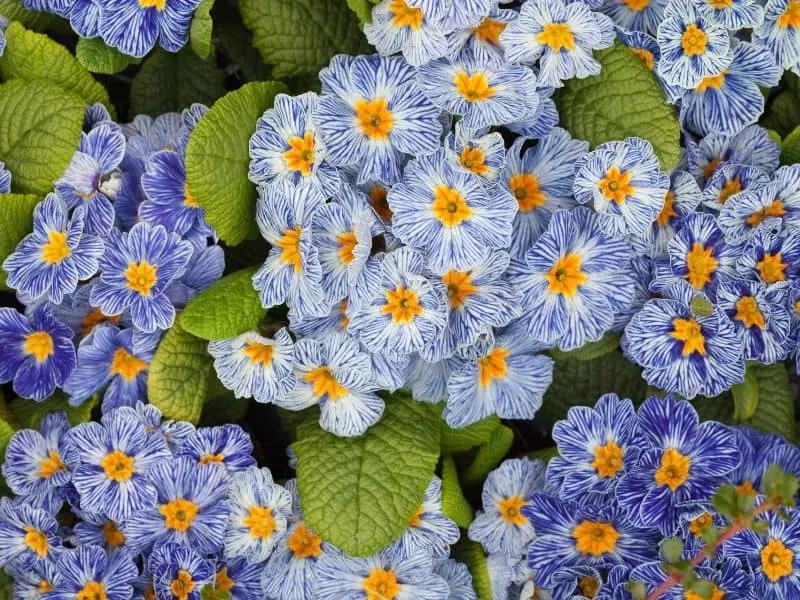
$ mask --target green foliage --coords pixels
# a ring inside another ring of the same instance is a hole
[[[470,540],[463,535],[461,539],[453,548],[453,557],[467,566],[472,576],[473,586],[477,594],[478,600],[492,600],[493,598],[491,582],[486,555],[479,543]]]
[[[37,429],[45,415],[54,412],[65,412],[70,422],[73,426],[90,420],[92,410],[99,400],[99,396],[93,396],[78,407],[69,406],[67,395],[59,390],[54,395],[42,402],[37,402],[20,398],[14,398],[9,404],[9,412],[15,424],[20,428],[28,428]]]
[[[794,400],[789,390],[788,375],[786,368],[781,362],[769,366],[753,364],[748,367],[750,374],[757,382],[758,410],[748,419],[741,422],[764,432],[777,433],[782,435],[792,442],[795,440],[795,417]]]
[[[759,398],[759,382],[755,371],[758,367],[750,363],[747,368],[744,382],[733,386],[731,390],[734,402],[734,412],[733,416],[736,421],[743,421],[752,418],[758,408]]]
[[[145,59],[139,71],[133,79],[130,90],[130,106],[132,114],[148,114],[154,116],[165,112],[182,110],[197,102],[210,105],[218,98],[225,94],[224,73],[216,64],[212,57],[201,59],[189,48],[184,48],[180,52],[172,53],[158,49]]]
[[[569,79],[555,96],[561,124],[574,138],[588,140],[592,147],[605,142],[636,136],[651,142],[664,170],[671,170],[678,162],[680,147],[680,128],[673,108],[667,101],[660,85],[655,77],[631,51],[617,42],[613,47],[595,53],[595,57],[601,64],[602,70],[599,75],[582,79]]]
[[[347,0],[347,5],[358,17],[362,23],[371,22],[371,15],[373,7],[379,2],[372,0]]]
[[[494,433],[500,425],[500,419],[496,415],[492,415],[484,419],[464,428],[454,429],[450,427],[442,420],[442,425],[441,448],[443,453],[455,453],[464,452],[474,447],[488,443]]]
[[[383,418],[362,436],[355,438],[342,438],[326,432],[316,424],[298,427],[298,440],[292,445],[298,459],[297,482],[306,521],[315,532],[350,555],[369,556],[398,538],[421,503],[424,493],[432,478],[439,456],[440,430],[440,414],[438,406],[415,401],[405,393],[398,393],[388,398]]]
[[[21,239],[32,230],[33,211],[40,198],[36,195],[0,194],[0,265],[11,254]],[[0,268],[0,288],[8,289],[5,284],[7,275],[5,271]]]
[[[210,12],[214,4],[215,0],[202,0],[193,17],[190,28],[190,45],[192,49],[199,57],[204,59],[210,56],[213,45],[212,41],[213,23]]]
[[[267,312],[262,306],[258,295],[252,285],[252,276],[258,267],[251,267],[224,277],[190,301],[179,317],[179,323],[189,333],[206,340],[214,340],[230,338],[255,328]]]
[[[81,97],[88,103],[102,102],[113,111],[107,92],[66,48],[45,35],[28,30],[19,23],[11,23],[6,30],[7,46],[0,60],[0,73],[4,79],[46,80],[63,88]]]
[[[218,590],[215,584],[207,584],[202,588],[201,593],[201,600],[231,600],[231,596],[230,592],[226,591]]]
[[[252,43],[260,52],[265,62],[273,66],[272,76],[278,79],[308,75],[316,76],[319,70],[327,65],[331,57],[338,53],[367,54],[372,51],[361,32],[358,20],[342,0],[240,0],[239,6],[244,23],[253,34]]]
[[[197,424],[209,389],[210,378],[215,377],[212,358],[207,351],[207,342],[188,333],[177,322],[166,333],[160,343],[150,366],[147,384],[148,401],[162,411],[164,418],[187,421]]]
[[[785,165],[791,164],[800,163],[800,124],[798,127],[789,133],[781,142],[781,163]],[[797,100],[800,104],[800,99]]]
[[[474,516],[473,510],[469,502],[464,496],[462,491],[456,466],[451,456],[445,455],[442,460],[442,509],[445,515],[454,521],[457,525],[463,529],[467,529],[472,521]]]
[[[567,352],[556,349],[550,350],[550,355],[556,360],[565,360],[569,359],[580,360],[591,360],[607,354],[616,350],[619,346],[619,335],[613,332],[607,332],[599,341],[588,343],[581,347],[575,350]]]
[[[122,71],[132,64],[139,64],[141,60],[122,53],[117,49],[107,46],[101,38],[79,38],[75,50],[76,59],[88,70],[95,73],[108,74],[114,74]]]
[[[264,81],[269,79],[271,70],[262,60],[259,52],[252,46],[251,41],[252,36],[250,32],[244,25],[238,11],[231,10],[219,11],[215,15],[214,27],[218,50],[227,55],[248,81]]]
[[[514,437],[513,430],[501,424],[493,433],[488,442],[479,447],[472,462],[461,474],[461,481],[467,486],[480,484],[489,472],[493,469],[505,458],[513,443]]]
[[[21,0],[0,0],[0,14],[10,21],[17,21],[31,29],[39,31],[44,30],[51,22],[53,18],[53,14],[46,12],[32,11],[24,8]]]
[[[192,194],[205,211],[206,220],[214,227],[221,238],[230,245],[235,245],[243,241],[255,226],[256,186],[248,180],[249,162],[249,140],[255,130],[257,120],[265,110],[271,107],[274,97],[287,89],[283,84],[275,82],[249,83],[238,90],[229,93],[219,100],[200,121],[190,138],[186,152],[186,170],[188,186]]]
[[[662,541],[660,549],[661,555],[667,563],[673,563],[677,562],[682,559],[682,554],[684,549],[683,542],[679,537],[671,537]]]
[[[771,90],[767,102],[765,112],[760,120],[760,124],[765,127],[776,131],[780,136],[785,137],[800,125],[800,78],[790,71],[785,71],[780,87],[777,91]]]
[[[71,159],[78,145],[84,116],[84,101],[74,94],[50,82],[16,79],[0,84],[0,122],[3,126],[0,130],[0,158],[12,175],[12,192],[44,195],[52,190],[54,182],[60,177]]]

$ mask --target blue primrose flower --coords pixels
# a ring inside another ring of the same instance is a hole
[[[43,304],[33,310],[29,317],[22,315],[12,308],[4,307],[0,308],[0,345],[3,349],[0,359],[0,383],[13,382],[13,390],[21,397],[41,402],[51,395],[57,387],[63,385],[74,368],[76,360],[72,330],[55,318],[49,304]]]
[[[720,213],[729,199],[740,193],[765,186],[770,183],[770,177],[766,172],[757,167],[732,163],[728,162],[719,166],[708,180],[703,189],[703,205],[718,213]],[[743,235],[748,236],[747,230],[740,227],[738,223],[732,227],[728,227],[728,219],[719,218],[718,222],[728,238],[734,241]]]
[[[214,427],[201,427],[185,439],[178,456],[186,456],[196,461],[200,464],[208,464],[221,465],[230,473],[247,469],[255,464],[255,460],[252,455],[253,447],[249,434],[236,424],[226,424]]]
[[[487,64],[501,65],[506,63],[505,52],[500,40],[500,36],[508,25],[518,17],[517,11],[497,8],[496,4],[489,10],[481,12],[482,17],[477,26],[458,28],[447,36],[449,49],[447,55],[459,59],[474,57],[477,61]]]
[[[445,36],[448,32],[444,18],[444,3],[432,3],[427,0],[383,0],[372,11],[372,22],[365,24],[364,31],[368,41],[383,55],[390,55],[401,51],[407,63],[413,66],[420,66],[434,59],[445,55],[448,50],[448,44]]]
[[[621,41],[627,45],[622,32],[629,34],[656,35],[658,28],[664,17],[664,12],[669,0],[612,0],[600,6],[601,11],[613,20],[620,30],[619,36]],[[653,53],[650,58],[652,68]]]
[[[81,545],[75,549],[65,550],[60,553],[57,559],[56,575],[52,591],[48,592],[47,597],[57,600],[71,600],[75,598],[105,598],[109,600],[126,600],[132,597],[133,589],[132,584],[138,575],[138,570],[131,556],[123,551],[109,557],[101,547],[90,545]]]
[[[10,498],[4,497],[0,499],[0,566],[5,566],[15,560],[17,565],[40,564],[52,561],[53,557],[61,550],[61,540],[58,535],[59,525],[53,516],[46,511],[23,504],[15,504]]]
[[[433,572],[445,580],[449,588],[450,594],[447,600],[477,600],[477,597],[473,582],[472,576],[467,566],[452,559],[446,559],[434,563]]]
[[[506,150],[504,140],[499,132],[488,133],[486,129],[471,131],[464,129],[459,122],[456,126],[456,131],[447,135],[444,145],[451,163],[458,167],[480,176],[486,181],[495,181],[499,176],[505,161]]]
[[[73,531],[75,538],[80,545],[92,545],[99,546],[105,550],[107,554],[112,555],[123,549],[127,550],[125,543],[125,538],[120,529],[120,525],[102,514],[90,513],[83,511],[76,511],[81,520],[75,524]]]
[[[786,69],[797,69],[800,64],[800,11],[797,4],[794,0],[769,0],[766,4],[763,22],[754,29],[752,38],[754,43],[767,49],[772,53],[779,67]]]
[[[784,287],[790,282],[796,280],[800,274],[800,229],[783,230],[776,233],[766,228],[760,228],[752,239],[746,246],[738,264],[738,271],[747,278],[763,282],[770,288],[777,289]]]
[[[442,481],[435,475],[425,492],[421,504],[410,518],[407,527],[399,539],[392,547],[397,553],[399,557],[408,558],[420,553],[429,553],[436,559],[446,559],[450,553],[450,547],[459,540],[460,534],[458,526],[443,513],[442,502]]]
[[[33,231],[21,240],[14,251],[3,261],[3,268],[8,274],[7,285],[34,299],[43,297],[57,304],[61,303],[65,296],[75,291],[79,281],[92,277],[98,271],[98,264],[104,249],[103,240],[86,232],[84,215],[80,211],[69,218],[66,204],[55,194],[51,193],[34,208]]]
[[[100,262],[100,279],[91,291],[90,302],[106,315],[118,315],[129,308],[133,325],[145,332],[150,332],[171,327],[175,318],[175,309],[165,293],[171,283],[182,276],[192,255],[192,244],[182,240],[177,234],[168,232],[162,226],[138,223],[126,234],[113,228],[107,239],[107,249]]]
[[[203,589],[206,585],[214,584],[216,575],[214,562],[204,558],[191,548],[170,542],[157,547],[148,558],[148,569],[152,575],[156,597],[162,600],[200,600]]]
[[[481,21],[482,17],[498,4],[497,0],[408,0],[409,6],[423,8],[440,18],[447,30],[459,28],[476,27]]]
[[[288,530],[275,549],[264,567],[262,579],[265,596],[279,600],[294,600],[299,595],[303,597],[311,597],[315,587],[317,568],[321,558],[326,555],[330,547],[322,542],[321,538],[306,526],[301,517]]]
[[[232,600],[262,600],[264,596],[262,581],[263,563],[251,563],[241,557],[239,559],[227,559],[217,561],[217,570],[214,585],[216,593],[229,591]]]
[[[711,583],[711,598],[715,596],[723,598],[752,598],[754,584],[752,574],[745,570],[745,565],[739,560],[735,558],[728,558],[721,562],[718,568],[712,568],[708,566],[700,566],[696,571],[697,578]],[[663,569],[661,562],[656,561],[635,566],[630,572],[629,580],[644,583],[647,590],[651,592],[669,577]],[[661,597],[665,600],[683,600],[693,594],[681,584],[677,584]],[[758,596],[765,599],[770,596]]]
[[[697,142],[687,136],[685,143],[688,168],[700,183],[709,179],[721,164],[730,163],[757,167],[770,174],[778,168],[781,149],[779,145],[771,139],[767,130],[757,125],[751,125],[732,135],[712,132]]]

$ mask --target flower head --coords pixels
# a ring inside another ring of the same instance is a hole
[[[486,129],[475,132],[464,129],[459,122],[456,126],[456,131],[447,135],[445,146],[450,162],[457,167],[480,176],[487,181],[493,181],[497,179],[504,164],[506,151],[502,135],[498,132],[486,133]]]
[[[200,464],[210,464],[223,466],[230,473],[247,469],[255,464],[255,460],[252,456],[253,445],[249,435],[238,424],[227,424],[214,427],[203,427],[198,429],[186,438],[177,456],[186,456],[196,461]]]
[[[765,186],[771,181],[769,175],[760,168],[747,165],[736,164],[728,162],[719,166],[708,180],[703,189],[703,205],[717,212],[721,211],[730,198],[740,193]],[[739,236],[733,231],[744,232],[738,224],[735,229],[728,226],[727,218],[724,220],[720,219],[720,225],[727,236],[734,240]]]
[[[491,10],[480,13],[482,17],[477,24],[470,27],[458,28],[448,35],[449,55],[459,59],[471,56],[482,63],[500,65],[505,63],[505,52],[499,38],[508,25],[518,17],[518,13],[513,10],[500,9],[495,6]],[[453,5],[459,4],[454,1]]]
[[[434,477],[426,490],[421,504],[409,519],[408,526],[399,539],[392,547],[401,557],[411,557],[420,553],[430,553],[435,558],[446,558],[450,552],[450,546],[456,543],[461,535],[457,525],[443,513],[442,502],[442,482],[438,477]]]
[[[444,12],[443,3],[432,3],[428,0],[384,0],[372,10],[372,22],[366,24],[364,31],[368,41],[383,55],[390,55],[400,51],[411,66],[420,66],[447,53],[448,45],[445,36],[448,30],[444,21]]]
[[[753,32],[753,42],[769,50],[772,54],[779,67],[785,69],[796,68],[800,60],[800,4],[795,0],[771,0],[766,2],[764,20]]]
[[[8,497],[3,497],[0,501],[0,565],[5,566],[14,561],[19,565],[34,563],[39,564],[52,560],[60,548],[60,539],[57,534],[58,530],[58,524],[54,517],[43,510],[31,507],[25,504],[15,504]]]
[[[689,169],[698,180],[702,182],[708,180],[714,173],[719,166],[727,162],[757,167],[770,174],[779,166],[780,148],[776,142],[770,138],[767,130],[757,125],[750,125],[734,135],[718,133],[710,133],[698,142],[687,137],[686,144],[686,150]]]
[[[213,561],[205,559],[193,549],[170,542],[156,548],[148,559],[148,568],[153,577],[154,589],[157,598],[165,600],[200,600],[203,589],[206,585],[213,584],[215,580],[215,571]]]
[[[739,261],[738,268],[739,273],[747,278],[763,282],[772,288],[780,288],[786,286],[788,282],[793,281],[800,276],[800,230],[796,229],[785,230],[775,233],[771,230],[762,228],[757,231],[752,240],[747,244]]]
[[[109,600],[126,600],[131,598],[133,592],[132,583],[139,573],[131,556],[124,552],[119,552],[109,557],[102,548],[92,545],[82,545],[75,549],[62,551],[58,556],[56,574],[52,592],[53,598],[101,598]]]

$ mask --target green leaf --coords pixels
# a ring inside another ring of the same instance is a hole
[[[276,94],[287,91],[283,84],[276,82],[260,82],[248,84],[226,95],[217,102],[199,122],[189,140],[186,152],[186,170],[188,186],[194,197],[205,210],[205,218],[214,227],[221,238],[231,246],[244,241],[255,221],[256,187],[248,178],[249,162],[249,140],[255,130],[256,122],[266,109],[270,108]]]
[[[262,306],[259,297],[252,284],[252,277],[259,267],[250,267],[224,277],[191,300],[179,317],[179,323],[189,333],[206,340],[215,340],[231,338],[255,328],[267,312]]]
[[[232,66],[237,67],[248,81],[264,81],[270,79],[271,68],[263,62],[260,54],[251,44],[252,35],[242,22],[239,12],[234,10],[216,11],[214,24],[215,34],[218,48],[231,59]]]
[[[33,11],[26,9],[23,5],[21,0],[0,0],[0,15],[2,15],[9,21],[17,21],[29,28],[34,30],[41,31],[45,29],[53,19],[54,15],[47,12]]]
[[[231,600],[231,595],[229,591],[218,590],[215,584],[207,584],[202,588],[201,593],[201,600]]]
[[[457,525],[463,529],[467,529],[472,521],[474,516],[474,512],[470,504],[463,494],[460,483],[456,466],[451,456],[444,455],[442,465],[442,509],[445,515],[454,521]]]
[[[470,540],[463,535],[461,539],[453,548],[453,555],[456,560],[465,564],[468,568],[472,577],[472,584],[479,600],[493,600],[491,580],[489,574],[487,559],[482,547],[479,543]]]
[[[298,428],[299,440],[292,445],[298,459],[297,482],[306,521],[310,527],[326,540],[352,556],[369,556],[398,538],[407,527],[409,519],[419,507],[425,491],[432,479],[439,455],[440,427],[439,406],[414,401],[408,394],[398,393],[388,398],[382,419],[362,436],[352,439],[339,437],[323,431],[319,426]]]
[[[487,443],[479,447],[473,461],[461,474],[461,479],[465,486],[478,484],[483,481],[487,474],[493,469],[505,458],[513,443],[514,437],[513,431],[507,427],[502,425],[496,429]]]
[[[46,35],[29,30],[19,23],[11,23],[5,32],[7,44],[6,49],[0,60],[0,74],[7,80],[18,78],[28,80],[42,79],[58,85],[82,98],[88,103],[103,102],[109,109],[113,109],[107,92],[75,58],[65,47],[59,44]]]
[[[200,58],[187,47],[176,53],[171,53],[158,49],[145,59],[139,71],[133,79],[130,91],[131,114],[142,114],[157,115],[165,112],[182,110],[197,102],[210,105],[218,98],[225,94],[225,76],[212,57],[204,60]]]
[[[40,199],[38,195],[0,194],[0,265],[10,255],[24,236],[32,231],[33,210]],[[0,288],[8,289],[6,285],[6,272],[0,268]]]
[[[526,455],[532,460],[540,459],[546,463],[552,458],[559,456],[559,452],[557,447],[553,446],[540,449],[530,452]]]
[[[213,22],[210,13],[215,0],[203,0],[196,10],[190,26],[190,44],[193,51],[201,58],[208,58],[211,53],[212,47],[212,40]]]
[[[176,323],[167,332],[159,344],[149,370],[147,389],[149,402],[161,410],[165,418],[186,421],[196,424],[199,420],[209,387],[209,380],[214,374],[212,357],[207,353],[207,342],[188,333]]]
[[[568,359],[583,360],[591,360],[607,354],[616,350],[619,346],[619,335],[609,331],[598,342],[590,342],[575,350],[567,352],[556,349],[550,350],[550,355],[556,360],[564,360]]]
[[[743,421],[751,418],[755,413],[758,407],[759,399],[759,384],[757,376],[755,372],[756,366],[752,365],[748,365],[745,376],[745,380],[740,384],[734,385],[731,390],[734,402],[734,414],[733,416],[736,421]]]
[[[357,19],[342,0],[240,0],[239,6],[244,23],[253,33],[252,43],[260,52],[265,62],[273,66],[273,77],[280,79],[305,75],[316,75],[320,69],[326,66],[335,54],[344,53],[355,55],[369,53],[371,48],[364,37]]]
[[[788,374],[785,366],[781,362],[770,365],[751,365],[748,369],[757,380],[758,388],[758,408],[752,418],[742,422],[764,432],[777,433],[782,435],[792,442],[795,438],[795,419],[794,400],[790,391]]]
[[[800,163],[800,125],[788,134],[781,143],[781,163],[785,165]]]
[[[680,127],[673,108],[668,102],[655,76],[630,50],[616,42],[613,47],[595,53],[595,57],[601,64],[602,70],[599,75],[582,79],[574,78],[566,81],[555,97],[561,124],[575,138],[589,141],[592,147],[605,142],[624,139],[630,136],[640,137],[651,142],[664,170],[671,170],[678,162],[680,150]]]
[[[95,395],[79,406],[74,408],[68,404],[68,398],[66,394],[60,391],[56,391],[53,396],[42,402],[36,402],[27,399],[15,398],[9,403],[9,410],[16,424],[21,428],[38,429],[43,418],[48,414],[54,412],[65,412],[70,422],[73,426],[90,420],[92,410],[97,403],[99,397]]]
[[[677,537],[671,537],[664,539],[661,543],[660,552],[665,561],[669,563],[674,563],[681,560],[684,548],[682,540]]]
[[[49,82],[17,79],[0,84],[0,122],[3,126],[0,130],[0,159],[12,174],[12,192],[44,195],[52,190],[54,182],[61,176],[77,148],[83,123],[85,104],[79,97]]]
[[[500,419],[495,414],[464,428],[456,429],[451,428],[442,420],[442,428],[441,447],[443,453],[455,453],[464,452],[474,447],[482,445],[488,442],[495,431],[500,425]]]
[[[348,7],[358,16],[359,20],[363,23],[371,22],[372,10],[376,3],[369,0],[347,0]]]
[[[81,64],[91,72],[105,74],[114,74],[122,71],[130,65],[141,63],[140,59],[125,54],[114,48],[107,46],[101,38],[79,38],[75,50],[76,57]]]

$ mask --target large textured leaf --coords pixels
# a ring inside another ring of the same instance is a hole
[[[190,44],[193,51],[201,58],[208,58],[211,52],[212,46],[212,40],[213,22],[210,13],[215,0],[203,0],[195,12],[190,27]]]
[[[442,430],[441,447],[443,453],[453,453],[464,452],[474,447],[487,443],[500,425],[500,419],[495,414],[478,422],[463,428],[457,429],[451,428],[442,420]]]
[[[256,186],[248,180],[249,160],[249,140],[255,130],[256,122],[266,109],[270,107],[276,94],[286,91],[286,86],[277,82],[250,83],[220,99],[199,122],[190,138],[186,153],[187,182],[196,200],[205,210],[206,220],[214,226],[220,237],[231,246],[242,242],[255,223]]]
[[[16,425],[20,428],[27,428],[38,429],[42,419],[48,414],[54,412],[65,412],[70,422],[73,426],[90,420],[92,410],[99,400],[97,395],[91,397],[78,407],[73,407],[68,404],[67,395],[58,390],[54,395],[43,402],[38,403],[30,400],[19,398],[14,398],[9,405],[9,411]]]
[[[602,64],[602,72],[597,76],[581,79],[569,79],[556,95],[556,99],[561,125],[567,129],[574,138],[588,140],[593,147],[604,142],[635,136],[651,141],[665,171],[671,169],[678,163],[680,130],[673,106],[669,105],[659,84],[655,77],[630,50],[617,43],[613,47],[595,53],[595,57]]]
[[[134,78],[130,89],[131,110],[132,114],[148,114],[154,116],[165,112],[181,110],[196,102],[210,105],[218,98],[225,94],[224,73],[216,64],[212,57],[204,60],[200,58],[188,47],[177,53],[171,53],[158,49],[143,62],[140,70]]]
[[[472,580],[473,586],[477,594],[478,600],[493,600],[491,581],[489,574],[489,570],[486,556],[481,545],[462,536],[461,540],[453,547],[453,557],[460,562],[466,564],[472,576]]]
[[[791,441],[795,441],[795,415],[794,400],[790,391],[788,375],[786,368],[783,364],[778,363],[770,365],[749,365],[748,370],[757,379],[758,393],[758,408],[753,417],[743,422],[761,431],[781,434]]]
[[[91,72],[105,74],[114,74],[122,71],[130,65],[139,63],[140,59],[125,54],[114,48],[107,46],[101,38],[79,38],[75,50],[76,57],[81,64]]]
[[[103,86],[93,78],[90,74],[66,48],[45,35],[28,30],[19,23],[11,23],[6,30],[7,45],[4,53],[0,59],[0,74],[6,79],[19,78],[29,80],[43,79],[59,85],[81,97],[88,103],[101,102],[112,109],[108,94]]]
[[[84,101],[74,94],[46,81],[28,81],[16,79],[0,85],[0,158],[12,175],[12,191],[21,193],[44,194],[52,190],[53,184],[63,173],[78,145],[84,116]]]
[[[0,264],[11,254],[21,239],[32,230],[33,211],[40,198],[35,195],[1,194],[0,199]],[[7,275],[4,270],[0,269],[0,287],[7,289],[5,285]]]
[[[470,504],[463,494],[459,480],[457,469],[452,457],[448,455],[443,457],[442,466],[442,509],[445,515],[454,521],[457,525],[463,529],[467,529],[472,521],[474,516],[474,512]]]
[[[257,266],[236,272],[223,278],[191,300],[179,317],[179,322],[184,329],[197,337],[207,340],[216,340],[234,337],[256,327],[266,313],[262,306],[258,295],[252,285],[252,275],[256,272]]]
[[[298,427],[298,440],[293,446],[298,458],[297,478],[302,506],[309,526],[324,538],[350,555],[369,556],[399,537],[417,508],[433,475],[439,455],[440,415],[438,406],[417,402],[405,394],[399,393],[388,399],[382,420],[361,437],[353,439],[342,438],[325,432],[317,425]]]
[[[316,75],[321,68],[327,65],[331,57],[339,53],[358,54],[369,53],[370,49],[361,31],[358,20],[342,0],[240,0],[239,6],[244,23],[253,32],[253,44],[261,53],[265,61],[273,67],[273,77],[280,79],[305,75]]]
[[[184,331],[177,322],[165,335],[158,347],[149,370],[147,385],[149,402],[161,410],[165,418],[188,421],[194,423],[198,423],[208,391],[210,377],[214,376],[212,357],[207,352],[207,342]]]

